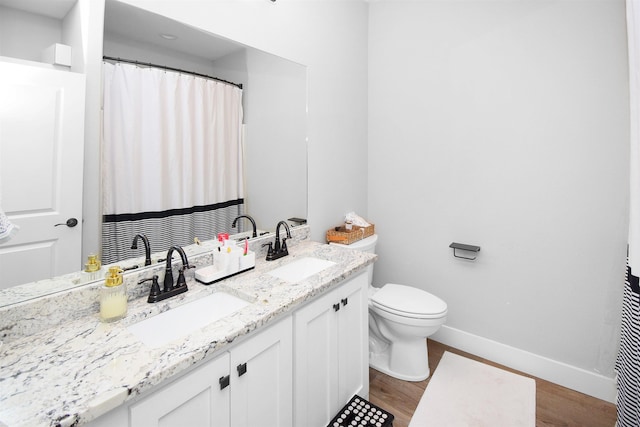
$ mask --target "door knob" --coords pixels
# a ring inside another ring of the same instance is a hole
[[[78,224],[78,220],[75,218],[69,218],[65,223],[61,223],[53,225],[56,227],[62,225],[66,225],[66,226],[71,228],[76,226]]]

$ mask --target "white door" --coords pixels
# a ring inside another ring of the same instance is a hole
[[[81,269],[82,195],[84,132],[85,75],[17,63],[0,62],[0,206],[11,222],[20,227],[19,232],[10,240],[0,244],[0,288],[52,277]]]

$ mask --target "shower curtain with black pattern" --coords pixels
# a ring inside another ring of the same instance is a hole
[[[244,213],[243,151],[242,124],[243,120],[242,89],[233,85],[197,76],[151,67],[142,67],[121,62],[113,63],[103,62],[103,120],[102,163],[103,215],[101,260],[105,264],[143,255],[141,251],[133,251],[131,247],[134,236],[140,232],[147,236],[153,252],[167,251],[170,246],[193,244],[195,236],[201,240],[214,238],[218,232],[228,231],[234,218]]]
[[[618,395],[617,400],[617,427],[640,427],[640,286],[639,282],[640,270],[640,0],[627,0],[627,25],[629,56],[630,103],[630,212],[627,269],[624,291],[620,348],[616,363]]]

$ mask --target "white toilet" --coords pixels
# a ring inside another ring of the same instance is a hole
[[[396,284],[387,284],[380,288],[372,287],[373,264],[368,269],[369,279],[369,348],[370,354],[369,363],[372,368],[399,379],[410,381],[422,381],[430,376],[426,338],[436,332],[446,320],[447,304],[439,298],[418,288]],[[378,237],[374,235],[349,245],[331,244],[338,246],[374,253]]]

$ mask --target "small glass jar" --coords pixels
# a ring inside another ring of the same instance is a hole
[[[122,275],[123,271],[119,267],[115,266],[110,268],[104,285],[100,291],[100,319],[104,322],[113,322],[121,319],[125,317],[127,313],[127,298],[126,285],[124,284]]]

